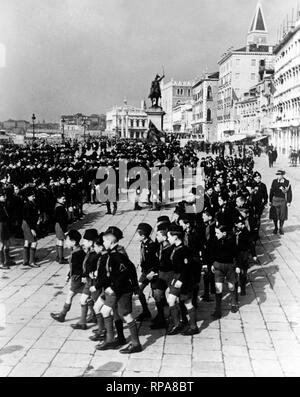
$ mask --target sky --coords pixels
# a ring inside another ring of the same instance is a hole
[[[193,80],[207,70],[213,72],[218,70],[217,62],[222,54],[231,46],[240,47],[245,45],[246,37],[258,0],[0,0],[0,120],[15,119],[31,119],[32,112],[36,114],[38,120],[59,121],[61,115],[80,112],[85,114],[104,113],[117,104],[122,104],[124,99],[130,104],[139,106],[142,99],[147,99],[152,79],[165,68],[166,80]],[[270,45],[276,42],[278,29],[287,15],[296,14],[298,0],[261,0],[268,30],[270,34]]]

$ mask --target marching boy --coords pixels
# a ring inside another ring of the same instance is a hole
[[[154,282],[158,273],[158,246],[150,237],[152,230],[151,224],[143,223],[139,223],[137,230],[137,234],[138,238],[141,243],[141,255],[140,264],[142,272],[139,281],[139,299],[142,306],[142,313],[137,317],[137,321],[141,321],[148,318],[151,319],[151,313],[148,308],[145,295],[144,290],[150,282],[152,288]]]
[[[106,251],[101,257],[100,263],[97,276],[97,287],[100,291],[102,287],[104,291],[104,303],[101,309],[101,313],[104,319],[106,334],[106,338],[104,342],[96,347],[99,350],[105,350],[117,348],[120,343],[114,338],[113,319],[113,311],[117,305],[118,314],[126,321],[131,335],[131,343],[125,348],[119,351],[120,353],[127,354],[135,353],[143,351],[139,340],[136,322],[133,318],[132,313],[132,297],[133,293],[138,291],[138,285],[136,269],[133,263],[129,260],[128,256],[118,250],[118,242],[122,235],[120,229],[111,226],[103,235],[103,244]]]
[[[98,237],[98,233],[96,229],[87,229],[84,234],[83,239],[82,245],[86,253],[83,263],[83,276],[86,280],[83,289],[80,300],[81,308],[81,316],[79,322],[75,324],[71,324],[72,329],[76,329],[87,330],[87,322],[91,322],[96,323],[97,321],[93,308],[94,302],[92,298],[92,294],[90,288],[93,284],[95,278],[94,273],[97,268],[98,255],[94,249],[94,244]],[[89,318],[87,319],[88,310],[90,307],[91,314]]]
[[[94,335],[90,336],[90,340],[95,341],[103,341],[106,335],[106,331],[103,317],[101,313],[101,309],[105,302],[105,294],[103,290],[99,285],[97,279],[99,267],[101,263],[101,256],[106,253],[105,249],[103,245],[103,233],[101,233],[95,244],[94,248],[97,253],[99,253],[99,256],[97,264],[96,279],[94,285],[90,287],[90,291],[94,294],[98,293],[97,294],[98,297],[95,302],[94,307],[94,311],[96,315],[98,328],[94,331]],[[124,335],[123,322],[118,313],[117,304],[113,309],[114,325],[116,329],[117,333],[117,337],[115,340],[115,348],[122,346],[126,344],[126,339]],[[118,240],[123,239],[123,234],[121,230],[115,226],[111,226],[107,229],[106,233],[111,233],[118,236]],[[123,246],[118,244],[115,246],[115,250],[123,255],[128,256]]]
[[[85,253],[80,245],[81,235],[77,230],[71,229],[67,234],[65,243],[67,248],[71,249],[71,253],[69,261],[70,266],[70,270],[67,277],[67,281],[71,281],[71,282],[67,298],[62,311],[59,313],[51,313],[51,317],[55,320],[60,322],[64,322],[67,312],[70,310],[74,296],[78,293],[81,293],[83,285],[82,281],[83,273],[83,262],[85,257]]]

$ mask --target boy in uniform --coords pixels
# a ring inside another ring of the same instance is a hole
[[[157,227],[156,240],[159,245],[158,258],[159,262],[158,269],[158,278],[154,282],[152,286],[153,290],[153,294],[155,301],[157,309],[157,315],[154,319],[150,327],[152,329],[160,329],[166,327],[166,322],[164,316],[164,307],[166,303],[166,291],[170,284],[174,276],[174,273],[171,259],[171,255],[173,248],[170,244],[167,238],[167,234],[170,223],[161,223]]]
[[[131,335],[131,343],[125,348],[119,351],[123,354],[139,353],[142,349],[138,336],[138,332],[136,322],[133,318],[132,313],[132,295],[138,291],[138,284],[136,270],[134,264],[129,260],[128,256],[121,252],[118,248],[118,241],[122,237],[122,233],[118,228],[110,227],[103,235],[103,244],[106,251],[101,257],[97,277],[97,289],[103,288],[105,296],[103,304],[100,311],[104,319],[106,333],[106,337],[105,341],[95,347],[99,350],[103,350],[114,349],[119,346],[119,341],[114,339],[113,322],[113,311],[117,304],[117,310],[119,314],[126,322]]]
[[[141,257],[140,264],[142,272],[139,281],[139,299],[141,303],[143,311],[137,318],[137,321],[143,321],[144,319],[151,318],[151,314],[148,308],[145,295],[144,294],[144,290],[148,284],[151,284],[151,288],[156,276],[158,276],[158,266],[157,245],[151,240],[150,236],[152,231],[152,227],[146,223],[139,223],[137,230],[137,234],[139,239],[141,243]]]
[[[75,324],[71,324],[73,329],[87,330],[87,322],[91,322],[95,323],[97,322],[95,314],[93,308],[94,303],[90,289],[93,284],[94,280],[94,273],[97,268],[98,255],[94,249],[94,244],[98,237],[98,233],[96,229],[87,229],[83,236],[83,247],[86,253],[83,263],[83,277],[86,280],[83,289],[80,300],[81,308],[81,316],[79,322]],[[88,310],[90,307],[91,315],[87,320]]]
[[[83,262],[85,257],[85,253],[79,243],[81,239],[81,234],[76,230],[71,229],[68,233],[66,237],[66,247],[71,249],[71,254],[69,260],[70,270],[67,277],[67,282],[71,280],[70,286],[66,301],[62,310],[60,313],[51,313],[51,317],[55,320],[60,322],[64,322],[67,312],[70,310],[74,296],[82,291],[83,285],[82,281],[83,273]]]
[[[167,332],[168,335],[175,335],[181,332],[184,335],[193,335],[199,333],[196,321],[196,310],[192,303],[193,292],[195,285],[194,275],[195,271],[195,265],[192,257],[192,253],[190,249],[183,245],[183,231],[182,227],[175,225],[171,225],[168,231],[168,239],[173,248],[171,256],[171,259],[174,271],[174,276],[170,286],[167,301],[170,308],[170,313],[173,321],[173,325]],[[183,330],[180,321],[178,304],[179,300],[183,301],[189,316],[189,326]]]

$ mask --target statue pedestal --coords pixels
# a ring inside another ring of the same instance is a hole
[[[151,121],[156,127],[159,131],[163,131],[163,118],[166,113],[165,113],[161,107],[152,107],[146,110],[146,111],[148,118],[148,128],[149,126],[149,122]]]

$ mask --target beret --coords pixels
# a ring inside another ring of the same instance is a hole
[[[96,241],[98,237],[98,231],[95,229],[87,229],[84,234],[83,237],[85,239],[91,241]]]
[[[150,225],[146,223],[140,223],[137,228],[137,230],[143,232],[146,236],[150,236],[151,232],[152,232],[152,228],[151,225]]]
[[[76,231],[78,230],[72,229],[67,233],[67,235],[69,238],[71,240],[79,242],[80,241],[82,236],[81,236],[80,232]]]
[[[123,237],[123,233],[118,227],[114,226],[110,226],[103,234],[103,236],[106,235],[110,234],[114,236],[118,241],[122,239]]]

